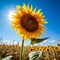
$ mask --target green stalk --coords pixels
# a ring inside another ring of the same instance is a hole
[[[22,43],[20,55],[20,60],[24,60],[24,39],[22,39]]]
[[[1,56],[0,55],[0,60],[1,60]]]

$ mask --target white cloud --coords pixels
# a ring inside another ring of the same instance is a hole
[[[50,45],[57,45],[59,42],[56,40],[46,40],[40,43],[34,44],[37,45],[41,45],[39,46],[45,45],[43,46]],[[3,43],[6,44],[13,44],[13,40],[3,40]],[[24,45],[26,46],[30,44],[31,41],[25,41]],[[21,43],[23,42],[18,41],[17,42],[15,39],[14,44],[18,44],[18,42],[19,42],[19,45],[23,44]]]
[[[45,45],[43,46],[50,45],[57,45],[59,42],[58,41],[53,39],[54,40],[46,40],[40,43],[40,45]]]
[[[57,40],[46,40],[42,42],[46,43],[50,43],[57,42]]]
[[[56,40],[52,40],[49,42],[56,42]]]
[[[7,44],[5,43],[9,44],[13,42],[9,40],[8,40],[3,40],[3,43]]]
[[[13,43],[13,40],[4,40],[3,39],[2,44],[14,44],[12,43],[17,44],[18,44],[18,41],[14,41]],[[20,46],[21,44],[21,42],[19,41]]]

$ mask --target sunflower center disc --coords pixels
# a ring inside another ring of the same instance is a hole
[[[35,32],[38,28],[38,23],[36,19],[37,18],[35,18],[32,16],[28,14],[27,14],[23,16],[22,16],[20,21],[21,23],[21,25],[26,31],[31,32]]]
[[[33,25],[34,21],[32,20],[28,20],[28,24]]]

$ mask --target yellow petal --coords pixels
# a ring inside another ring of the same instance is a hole
[[[43,13],[42,11],[40,14],[40,17]]]
[[[46,24],[49,22],[44,22]]]
[[[22,10],[20,5],[17,5],[16,7],[18,11],[21,11]]]
[[[30,10],[31,8],[31,12],[33,10],[33,6],[31,4]]]
[[[41,11],[41,9],[40,9],[35,13],[39,15]]]
[[[34,14],[36,11],[36,7],[33,11]]]
[[[27,12],[27,7],[25,3],[22,7],[25,11],[27,14],[28,10]]]

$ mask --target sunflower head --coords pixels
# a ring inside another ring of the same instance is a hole
[[[29,5],[24,4],[22,7],[19,5],[17,5],[16,9],[17,7],[17,11],[16,11],[12,13],[12,15],[11,19],[12,17],[11,24],[14,30],[15,30],[21,35],[19,36],[26,38],[24,39],[37,38],[39,36],[41,36],[44,31],[44,25],[42,25],[47,23],[44,19],[43,11],[42,13],[40,9],[37,10],[39,11],[36,11],[36,7],[34,10],[31,4],[31,6]]]

